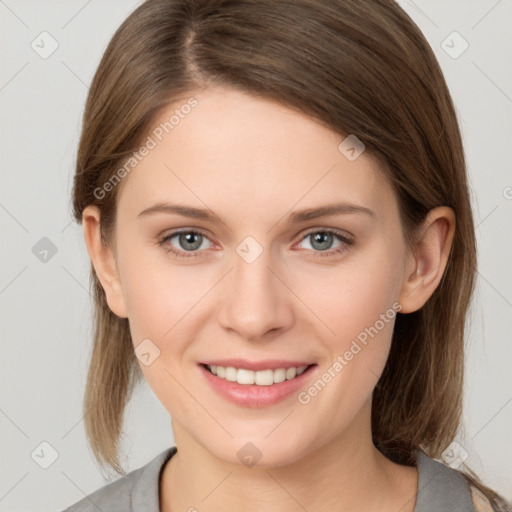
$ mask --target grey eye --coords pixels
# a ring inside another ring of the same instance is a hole
[[[203,235],[199,233],[193,232],[184,232],[177,234],[178,240],[181,248],[187,251],[191,251],[196,250],[200,247],[203,241]]]
[[[318,250],[325,250],[330,249],[334,240],[333,234],[328,232],[322,231],[311,233],[306,237],[312,240],[312,247]]]

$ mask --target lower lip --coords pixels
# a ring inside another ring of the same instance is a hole
[[[225,380],[214,375],[202,365],[199,365],[199,369],[206,380],[211,387],[224,398],[237,405],[245,407],[258,408],[269,406],[277,403],[295,393],[303,386],[305,382],[311,375],[316,367],[316,365],[311,365],[299,376],[289,380],[267,386],[253,385],[244,385],[234,382]]]

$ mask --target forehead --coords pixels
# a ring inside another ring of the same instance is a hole
[[[272,211],[272,216],[289,211],[295,204],[304,208],[324,202],[344,201],[361,204],[379,212],[389,208],[389,202],[394,200],[390,186],[381,174],[375,161],[364,153],[351,162],[338,147],[345,137],[331,130],[303,114],[290,109],[278,103],[255,97],[234,89],[218,87],[192,93],[177,100],[160,113],[154,122],[145,142],[149,149],[122,183],[123,191],[119,199],[119,208],[132,216],[154,203],[161,201],[178,201],[202,208],[211,207],[232,208],[235,215],[261,216],[264,211]]]

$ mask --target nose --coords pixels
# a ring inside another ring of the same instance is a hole
[[[286,277],[279,270],[279,265],[272,261],[268,250],[264,250],[254,261],[235,252],[233,256],[233,269],[229,274],[224,287],[218,319],[222,327],[226,330],[237,333],[241,337],[250,341],[260,341],[273,338],[290,328],[293,323],[293,294],[290,290]]]

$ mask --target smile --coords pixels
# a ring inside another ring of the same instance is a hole
[[[256,371],[241,368],[229,367],[225,367],[217,365],[205,365],[206,369],[211,373],[222,379],[244,385],[249,385],[268,386],[280,383],[286,380],[291,380],[301,375],[308,367],[307,365],[296,367],[272,369],[267,369]]]

